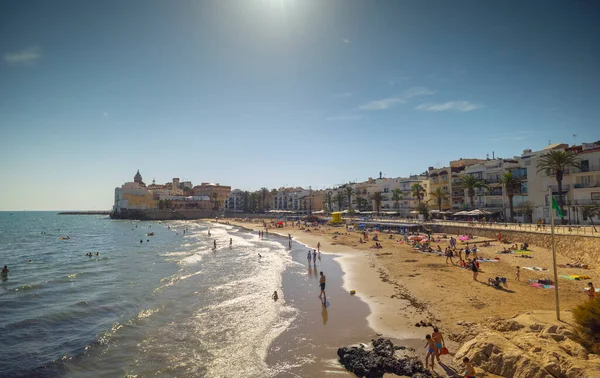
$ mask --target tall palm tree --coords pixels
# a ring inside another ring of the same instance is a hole
[[[372,202],[373,201],[376,212],[379,217],[381,206],[382,201],[384,201],[388,199],[380,192],[375,192],[371,197]]]
[[[214,210],[218,210],[219,209],[218,194],[215,192],[212,193],[213,204],[213,208]]]
[[[355,204],[356,204],[359,211],[363,211],[368,205],[368,200],[364,197],[358,194],[357,194],[355,198]]]
[[[438,208],[439,211],[443,210],[442,209],[442,205],[443,201],[448,200],[450,196],[448,192],[444,190],[440,187],[436,187],[435,190],[429,193],[432,198],[432,200],[436,201]]]
[[[334,194],[330,191],[326,193],[326,202],[328,206],[328,211],[331,212],[332,212],[333,195]]]
[[[547,153],[539,157],[537,164],[537,173],[545,171],[548,176],[554,174],[557,184],[559,203],[561,213],[563,213],[564,199],[562,189],[562,184],[564,172],[570,167],[579,168],[580,166],[579,160],[577,159],[576,154],[570,151],[551,150]]]
[[[509,200],[509,221],[514,222],[513,216],[514,212],[514,208],[513,201],[514,195],[521,192],[521,186],[522,180],[514,176],[513,176],[511,172],[506,172],[501,178],[500,182],[503,186],[506,194]]]
[[[420,204],[422,199],[423,199],[425,194],[425,190],[421,184],[420,183],[416,183],[412,185],[410,189],[412,197],[416,198],[419,204]]]
[[[458,184],[459,188],[465,189],[470,200],[471,208],[474,208],[474,203],[475,189],[480,188],[489,189],[489,187],[484,180],[470,174],[461,178]]]
[[[391,200],[395,202],[396,208],[398,211],[399,209],[399,203],[403,198],[402,191],[398,188],[392,190],[392,195]]]
[[[346,198],[344,193],[341,191],[339,191],[335,194],[334,199],[337,203],[338,207],[338,211],[342,211],[342,208],[344,204]]]
[[[261,207],[262,211],[264,211],[266,207],[266,202],[268,194],[269,196],[269,192],[268,188],[264,187],[263,186],[260,190],[261,199],[262,199],[261,203]]]
[[[351,187],[348,183],[344,189],[344,194],[346,195],[347,199],[347,203],[349,208],[349,212],[352,213],[353,212],[352,205],[352,197],[355,193],[355,191],[353,187]]]

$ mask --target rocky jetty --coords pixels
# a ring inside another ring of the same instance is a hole
[[[380,338],[376,340],[372,340],[372,349],[367,349],[364,344],[359,347],[343,347],[339,348],[337,353],[340,361],[345,368],[359,377],[363,377],[372,378],[381,377],[386,373],[390,373],[402,376],[409,376],[414,378],[427,377],[433,376],[424,368],[422,361],[415,357],[394,357],[395,351],[408,349],[402,346],[394,346],[392,342],[388,339]]]

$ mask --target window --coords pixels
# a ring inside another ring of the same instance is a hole
[[[589,160],[582,160],[580,163],[581,168],[581,172],[589,172]]]

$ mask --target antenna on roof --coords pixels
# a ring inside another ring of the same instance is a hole
[[[573,146],[577,145],[576,144],[576,136],[578,135],[574,134],[572,135],[573,137]]]

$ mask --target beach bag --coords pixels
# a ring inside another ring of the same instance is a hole
[[[449,352],[447,348],[445,347],[444,346],[441,350],[441,354],[444,355],[448,354]]]

